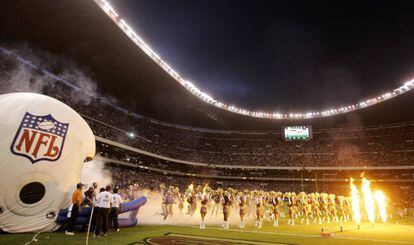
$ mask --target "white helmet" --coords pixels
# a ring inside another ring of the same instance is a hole
[[[60,226],[55,223],[55,219],[60,209],[66,207],[70,202],[71,194],[79,181],[83,163],[87,159],[92,159],[95,154],[95,141],[93,133],[88,125],[78,113],[65,104],[48,96],[31,93],[12,93],[0,95],[0,171],[1,175],[0,182],[0,229],[7,232],[19,232],[50,231],[56,229]]]

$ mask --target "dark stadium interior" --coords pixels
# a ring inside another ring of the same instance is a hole
[[[31,213],[39,216],[46,228],[35,234],[22,234],[33,239],[26,244],[38,241],[55,244],[64,236],[64,244],[88,241],[90,228],[95,225],[95,239],[113,244],[146,243],[146,234],[188,229],[193,236],[221,236],[233,239],[229,234],[249,234],[255,239],[270,230],[267,242],[285,244],[320,244],[320,238],[332,230],[336,237],[322,243],[335,244],[341,241],[369,244],[386,243],[394,239],[392,229],[401,230],[405,237],[397,241],[405,244],[412,243],[414,207],[414,78],[392,90],[379,84],[383,94],[353,102],[353,106],[337,105],[307,117],[310,112],[301,111],[297,120],[294,111],[287,111],[279,118],[260,117],[251,113],[238,114],[227,105],[221,107],[189,89],[187,81],[181,80],[158,59],[151,58],[152,53],[127,36],[132,34],[119,25],[121,18],[111,16],[111,8],[107,0],[15,0],[0,2],[0,94],[2,101],[12,101],[6,108],[12,108],[26,98],[31,98],[30,105],[13,114],[19,124],[10,119],[0,123],[0,132],[9,131],[0,143],[1,153],[6,152],[0,167],[5,170],[13,163],[24,184],[9,184],[18,195],[7,201],[4,193],[13,192],[0,187],[0,233],[26,232],[30,222],[22,225],[12,219],[21,211],[24,220],[30,220]],[[113,198],[102,205],[104,199],[96,198],[95,191],[107,185],[107,195],[119,194],[123,198],[112,211]],[[135,221],[120,232],[115,224],[126,202],[127,218]],[[109,214],[114,218],[112,230],[99,239],[99,224]],[[85,222],[77,227],[82,233],[74,235],[67,227],[79,221],[77,215]],[[48,196],[52,185],[61,188],[55,192],[63,199],[59,202]],[[13,236],[0,234],[0,243],[10,241],[16,244]],[[31,148],[37,156],[40,149],[46,152],[33,162]],[[45,201],[61,205],[50,212]],[[70,201],[68,189],[78,186]],[[204,219],[207,213],[207,229],[202,235],[198,229],[205,229]],[[69,182],[69,175],[80,181],[78,185]],[[3,117],[8,118],[13,111],[3,110]],[[220,233],[229,227],[229,217],[232,226],[229,233]],[[258,241],[240,237],[253,245]],[[80,215],[87,206],[89,216]],[[60,160],[66,169],[57,169]],[[51,168],[60,173],[51,177]],[[41,106],[33,105],[34,100],[42,102]],[[27,152],[13,152],[20,147]],[[64,217],[65,222],[59,223],[58,217]],[[240,219],[240,224],[237,229],[234,222]],[[59,180],[66,181],[64,190]],[[21,204],[23,211],[13,208]],[[286,233],[288,240],[279,240]],[[224,218],[221,228],[216,225]],[[64,234],[56,228],[67,229]],[[199,215],[203,220],[198,228]],[[41,165],[47,172],[39,171]],[[56,181],[55,176],[65,176]]]
[[[163,121],[206,128],[237,129],[278,129],[281,125],[292,124],[312,124],[314,128],[321,128],[384,124],[414,120],[414,113],[407,113],[414,102],[412,92],[399,96],[387,102],[362,110],[327,118],[302,121],[298,120],[290,121],[284,120],[280,121],[257,119],[226,112],[201,101],[187,91],[135,46],[129,39],[99,8],[93,1],[63,1],[55,0],[30,2],[22,0],[6,1],[1,3],[2,12],[0,19],[2,23],[1,36],[2,45],[12,48],[27,47],[36,53],[38,49],[73,60],[89,74],[94,80],[99,81],[98,88],[102,94],[111,96],[116,98],[120,105],[131,111]],[[16,11],[6,11],[6,9],[15,9]]]

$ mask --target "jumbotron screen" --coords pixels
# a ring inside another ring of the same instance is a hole
[[[285,140],[307,140],[312,139],[312,126],[286,126],[282,128],[283,132],[283,136]]]

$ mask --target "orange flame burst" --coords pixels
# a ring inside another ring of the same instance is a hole
[[[386,198],[383,192],[379,190],[374,193],[375,194],[375,198],[377,203],[378,209],[379,214],[383,222],[386,223],[387,218],[386,213]]]
[[[365,206],[367,217],[370,223],[374,223],[375,219],[375,210],[374,199],[370,186],[370,181],[365,178],[362,178],[362,183],[361,189],[363,193]]]
[[[351,199],[352,203],[352,208],[354,219],[357,224],[360,224],[361,220],[360,205],[359,193],[357,188],[356,187],[353,182],[353,178],[350,178]]]

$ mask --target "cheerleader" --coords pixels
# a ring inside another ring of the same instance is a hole
[[[322,224],[321,214],[320,209],[320,204],[319,199],[320,201],[320,197],[319,193],[311,193],[312,203],[312,209],[314,218],[313,222],[315,225],[318,220],[318,224]]]
[[[336,200],[336,196],[333,194],[329,194],[328,198],[328,208],[331,218],[332,218],[332,222],[334,222],[338,223],[339,222],[338,213],[337,215]]]
[[[271,197],[271,210],[273,218],[273,225],[274,227],[278,227],[279,225],[279,214],[280,216],[279,208],[279,204],[281,200],[278,193],[277,193],[273,191]]]
[[[288,225],[294,226],[295,224],[295,211],[297,204],[297,200],[295,195],[292,195],[295,193],[286,193],[286,195],[288,202],[289,214]]]
[[[173,194],[174,187],[170,186],[168,190],[164,191],[164,194],[162,200],[162,206],[163,222],[164,220],[164,223],[168,216],[172,216],[172,206],[174,202],[174,192]]]
[[[262,228],[262,222],[264,215],[264,209],[263,196],[260,194],[258,194],[256,198],[256,220],[254,226],[258,228]]]
[[[201,205],[200,210],[201,220],[202,220],[200,224],[200,229],[205,229],[205,217],[207,213],[207,207],[209,200],[209,198],[208,193],[204,192],[203,193],[200,198],[201,202],[200,201]]]
[[[223,190],[219,189],[213,192],[212,197],[211,197],[214,202],[213,207],[211,213],[211,217],[215,212],[215,216],[217,216],[219,211],[221,199],[222,199],[222,191]]]
[[[221,227],[225,229],[229,229],[229,222],[228,220],[230,216],[230,211],[232,203],[232,198],[229,192],[227,191],[225,191],[222,198],[223,212],[223,221],[224,221],[222,226]]]
[[[348,197],[340,196],[338,196],[339,203],[341,212],[340,215],[341,213],[340,223],[347,222],[349,221],[350,217],[350,205],[351,205],[350,201]]]
[[[298,197],[300,202],[301,202],[302,216],[301,225],[306,219],[306,225],[309,225],[309,216],[310,216],[312,211],[311,208],[311,198],[304,193],[305,192],[300,192]]]
[[[323,222],[327,221],[328,225],[330,222],[330,218],[328,206],[328,194],[326,193],[321,193],[320,196],[320,200],[319,198],[323,219],[322,217],[322,222]]]
[[[239,228],[244,229],[245,227],[244,222],[244,218],[247,212],[248,197],[247,193],[243,193],[242,191],[242,193],[238,195],[239,208],[239,212],[240,222]]]
[[[278,194],[280,201],[278,205],[279,214],[281,218],[285,218],[284,202],[284,197],[282,192],[278,192]]]
[[[197,207],[197,197],[196,192],[191,189],[193,188],[188,188],[186,191],[186,200],[188,204],[187,215],[188,213],[191,217],[195,212]]]

